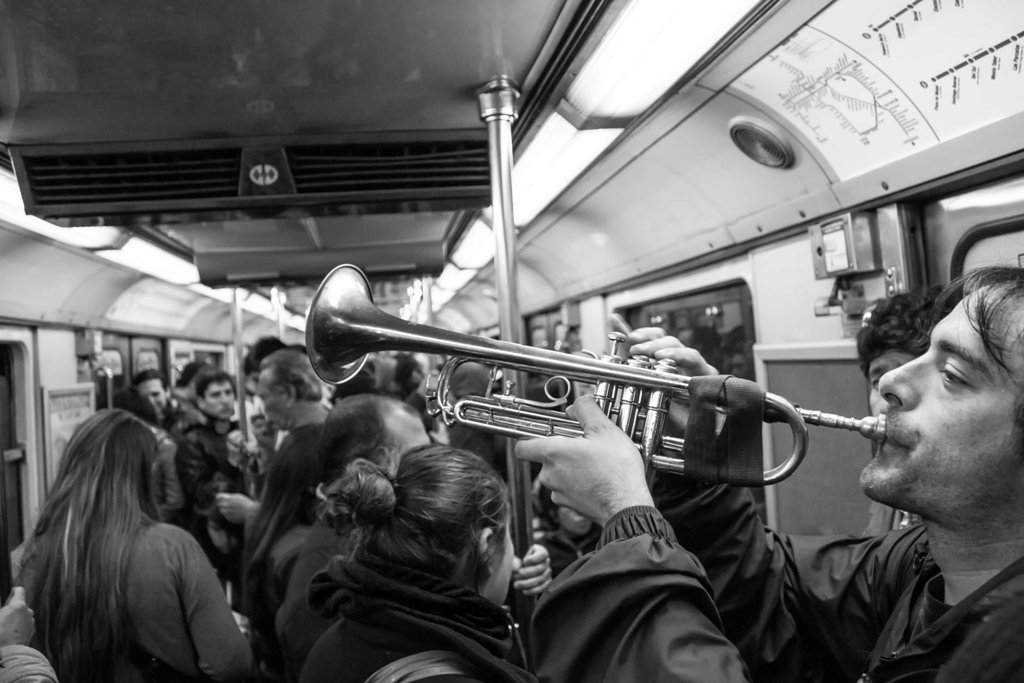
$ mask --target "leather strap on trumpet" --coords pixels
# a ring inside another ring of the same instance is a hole
[[[748,486],[764,486],[762,435],[762,420],[764,409],[764,393],[757,383],[727,375],[691,377],[689,384],[690,410],[683,447],[683,456],[686,476],[703,481]]]

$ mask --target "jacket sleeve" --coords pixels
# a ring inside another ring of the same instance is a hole
[[[181,573],[181,602],[187,626],[196,654],[197,665],[201,672],[215,681],[239,681],[248,674],[252,665],[252,659],[250,646],[235,620],[213,568],[194,539],[188,538],[183,550]]]
[[[0,683],[57,683],[57,677],[50,663],[41,652],[25,645],[14,644],[0,647]]]
[[[913,580],[923,549],[923,529],[918,528],[871,538],[790,536],[776,534],[762,524],[749,489],[687,482],[676,477],[667,477],[655,486],[655,501],[684,547],[694,553],[707,573],[726,635],[735,643],[756,680],[801,680],[804,676],[855,680],[905,587]]]
[[[156,479],[158,486],[156,493],[161,520],[168,521],[175,517],[176,513],[183,507],[185,502],[183,490],[176,466],[176,454],[179,446],[169,437],[165,435],[159,440],[159,447],[155,469],[157,473]]]
[[[605,681],[655,681],[731,683],[748,680],[746,668],[734,646],[724,637],[704,573],[695,557],[677,544],[673,532],[655,508],[640,507],[623,510],[610,520],[595,551],[570,566],[548,589],[539,602],[533,623],[537,654],[537,670],[540,681]]]

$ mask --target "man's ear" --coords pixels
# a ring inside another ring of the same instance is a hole
[[[494,529],[489,527],[482,529],[478,540],[477,555],[480,558],[490,557],[490,543],[494,534]]]

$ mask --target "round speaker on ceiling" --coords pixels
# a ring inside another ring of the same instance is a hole
[[[730,136],[736,146],[747,156],[758,163],[769,167],[784,169],[789,167],[793,164],[795,157],[791,147],[785,138],[785,134],[776,126],[755,118],[740,116],[731,120],[729,126]]]

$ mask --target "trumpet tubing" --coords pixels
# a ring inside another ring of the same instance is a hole
[[[689,397],[690,378],[677,373],[671,361],[654,362],[644,357],[623,358],[624,334],[610,333],[611,349],[601,358],[574,355],[420,325],[387,314],[374,305],[368,280],[359,269],[348,264],[336,267],[321,284],[311,302],[306,329],[306,347],[315,372],[326,382],[340,385],[359,371],[368,353],[387,350],[450,356],[437,379],[436,396],[437,411],[449,425],[457,422],[514,438],[533,438],[553,435],[582,436],[582,428],[575,420],[543,404],[504,394],[450,400],[448,383],[457,365],[471,360],[498,368],[549,375],[596,385],[594,397],[600,407],[633,439],[649,467],[681,474],[686,467],[682,459],[664,453],[682,453],[683,439],[663,435],[670,403],[677,398],[684,401]],[[873,440],[885,440],[884,417],[849,418],[823,412],[802,410],[776,394],[764,393],[764,422],[785,422],[792,432],[793,448],[787,460],[764,473],[764,484],[774,484],[790,476],[802,461],[807,449],[807,424],[853,431]]]

